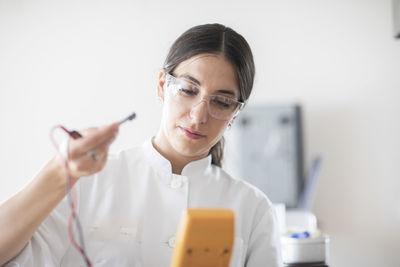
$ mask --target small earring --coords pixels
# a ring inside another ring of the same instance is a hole
[[[227,127],[228,130],[230,130],[232,126],[232,124],[230,122]]]

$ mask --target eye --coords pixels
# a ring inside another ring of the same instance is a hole
[[[213,96],[211,99],[210,103],[215,106],[221,109],[232,109],[235,105],[235,101],[232,99],[227,97],[219,96]]]
[[[183,88],[181,88],[183,87],[179,88],[179,92],[183,95],[190,96],[194,96],[198,93],[195,90]]]
[[[197,95],[199,90],[198,88],[194,86],[189,83],[183,82],[183,81],[178,84],[178,90],[180,95],[185,96],[195,96]]]

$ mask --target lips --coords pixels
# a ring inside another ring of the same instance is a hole
[[[188,128],[180,127],[179,127],[185,136],[186,136],[192,139],[200,139],[206,137],[206,135],[202,135],[202,134],[194,130]]]

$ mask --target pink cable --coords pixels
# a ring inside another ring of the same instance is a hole
[[[70,208],[71,210],[68,222],[68,232],[69,238],[72,244],[78,251],[81,254],[87,265],[87,266],[92,267],[92,264],[85,251],[82,233],[78,231],[79,236],[82,244],[78,244],[75,239],[73,228],[73,224],[75,223],[79,229],[80,225],[79,224],[79,218],[75,211],[75,206],[77,201],[76,198],[76,192],[73,186],[72,177],[70,173],[69,164],[69,151],[67,146],[68,158],[62,157],[66,173],[67,185],[67,194],[69,194],[70,200]],[[61,129],[74,139],[81,137],[79,133],[75,131],[68,131],[65,127],[61,125],[57,125],[52,128],[50,134],[50,138],[58,154],[62,155],[56,142],[53,137],[55,129]]]

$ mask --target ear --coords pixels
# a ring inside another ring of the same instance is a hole
[[[162,101],[160,102],[164,102],[164,93],[165,77],[165,73],[164,71],[160,71],[158,78],[157,89],[157,97]]]

